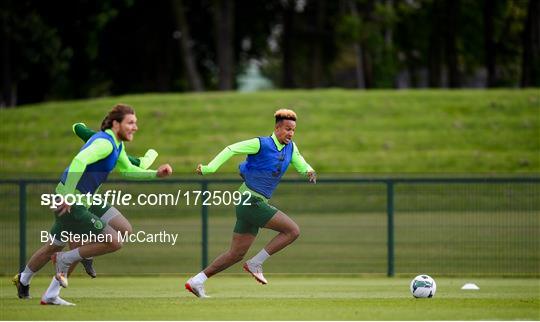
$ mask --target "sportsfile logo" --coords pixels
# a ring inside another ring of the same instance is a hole
[[[238,191],[223,191],[217,190],[211,191],[189,190],[183,190],[179,189],[174,193],[145,193],[137,194],[135,198],[131,193],[126,193],[121,190],[108,190],[102,194],[98,193],[93,194],[89,193],[83,194],[41,194],[41,205],[46,206],[52,209],[56,209],[61,205],[66,204],[70,206],[77,205],[90,205],[106,207],[106,205],[117,206],[127,206],[131,205],[146,206],[173,206],[184,205],[188,206],[192,205],[196,206],[201,205],[209,206],[232,205],[251,205],[250,201],[252,196],[249,191],[242,192]]]

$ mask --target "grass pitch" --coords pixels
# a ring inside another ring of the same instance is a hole
[[[259,285],[248,275],[223,275],[210,279],[207,283],[207,292],[213,298],[200,300],[184,290],[185,275],[161,277],[152,276],[138,277],[99,277],[94,280],[81,276],[70,278],[70,288],[62,291],[62,297],[78,305],[74,307],[39,306],[39,297],[48,285],[51,278],[42,275],[33,279],[31,291],[33,300],[20,300],[16,298],[15,289],[5,275],[1,280],[1,320],[8,320],[323,320],[525,320],[540,320],[540,285],[538,279],[496,278],[474,278],[474,282],[480,286],[480,291],[464,291],[460,289],[463,284],[472,280],[466,278],[436,278],[438,289],[435,297],[431,299],[414,299],[409,292],[410,278],[394,278],[363,276],[301,275],[290,275],[268,274],[270,284],[265,286]]]

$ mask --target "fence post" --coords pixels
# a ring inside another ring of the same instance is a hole
[[[201,203],[202,233],[202,255],[201,266],[202,266],[201,270],[205,269],[208,263],[208,206],[204,204],[204,196],[206,191],[208,191],[208,183],[203,180],[201,188]]]
[[[388,248],[387,253],[388,257],[387,262],[388,260],[387,276],[391,277],[394,276],[394,214],[394,182],[388,179],[387,184],[387,245]]]
[[[19,272],[23,271],[25,267],[26,263],[26,225],[27,218],[26,203],[26,181],[19,181]]]

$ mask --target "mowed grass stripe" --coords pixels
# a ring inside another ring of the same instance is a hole
[[[434,299],[413,299],[409,292],[409,278],[366,278],[317,276],[313,277],[281,276],[268,275],[271,284],[260,286],[249,276],[218,276],[207,281],[207,291],[214,297],[201,301],[183,289],[183,284],[187,276],[181,275],[175,277],[149,277],[99,278],[94,280],[78,277],[70,280],[70,288],[61,292],[64,297],[77,303],[77,307],[45,307],[38,305],[38,300],[22,301],[15,298],[14,287],[3,282],[1,288],[3,309],[1,318],[13,320],[64,320],[68,319],[83,320],[109,319],[166,320],[196,320],[200,319],[223,320],[340,320],[351,319],[386,320],[390,319],[409,320],[446,320],[539,319],[538,279],[506,279],[478,278],[474,281],[480,286],[480,291],[462,291],[459,287],[470,280],[459,278],[436,278],[438,289]],[[45,277],[34,278],[32,292],[36,298],[46,287],[50,280]]]

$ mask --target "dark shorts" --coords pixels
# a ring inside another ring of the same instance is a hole
[[[269,204],[259,197],[246,195],[246,196],[242,198],[242,202],[236,206],[236,214],[237,220],[234,229],[235,233],[243,234],[248,233],[256,236],[260,227],[264,227],[273,216],[277,213],[278,209]],[[244,205],[244,201],[246,201],[251,205]]]
[[[70,211],[70,212],[60,216],[55,215],[55,220],[51,228],[50,233],[56,236],[55,241],[58,244],[63,244],[60,241],[60,234],[64,231],[71,232],[74,234],[88,234],[91,232],[97,235],[101,233],[106,225],[106,224],[101,218],[111,207],[109,204],[104,207],[100,206],[92,206],[88,208],[80,205],[72,205]]]

